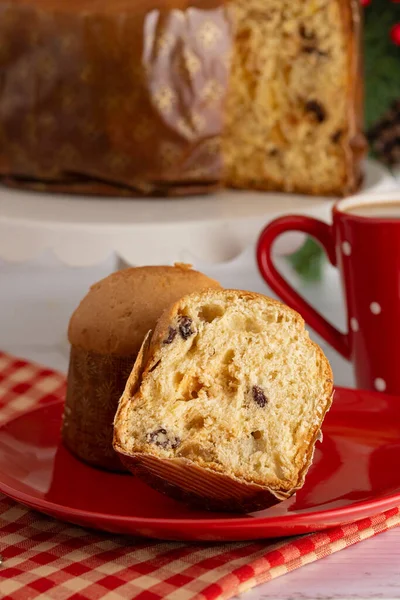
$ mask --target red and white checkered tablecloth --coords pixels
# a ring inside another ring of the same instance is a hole
[[[0,600],[28,600],[40,598],[47,600],[134,600],[158,600],[162,598],[174,600],[220,600],[225,599],[396,526],[400,524],[400,507],[389,510],[377,516],[319,533],[271,542],[250,542],[213,545],[163,542],[98,533],[60,522],[30,510],[0,494],[0,551],[3,557],[3,564],[0,568]],[[65,390],[65,379],[62,375],[0,352],[0,422],[4,421],[40,403],[46,403],[62,396]]]

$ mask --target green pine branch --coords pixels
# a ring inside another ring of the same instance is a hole
[[[307,238],[302,247],[296,252],[288,257],[288,260],[297,274],[304,280],[311,282],[320,280],[325,256],[321,246],[312,238]]]
[[[371,4],[364,9],[364,53],[365,75],[365,122],[367,130],[382,117],[394,101],[400,97],[400,46],[396,46],[390,38],[390,31],[393,25],[400,22],[400,4],[389,0],[372,0]]]

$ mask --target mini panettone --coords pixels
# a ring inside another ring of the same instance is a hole
[[[113,422],[118,403],[147,331],[154,327],[163,310],[184,295],[196,291],[221,287],[217,282],[185,265],[157,266],[126,269],[113,274],[93,285],[72,316],[69,325],[69,339],[71,346],[67,393],[62,430],[62,437],[65,444],[73,453],[86,462],[111,470],[123,470],[123,466],[112,448]]]
[[[246,512],[265,508],[289,497],[302,486],[313,456],[315,442],[319,439],[322,422],[332,400],[333,383],[330,365],[320,348],[310,339],[303,320],[298,314],[281,303],[258,294],[234,290],[211,290],[184,296],[162,315],[152,336],[148,333],[120,402],[114,425],[114,447],[127,467],[153,487],[176,498],[206,509]]]

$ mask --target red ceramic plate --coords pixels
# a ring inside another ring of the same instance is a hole
[[[24,414],[0,428],[0,491],[26,505],[58,518],[85,526],[115,532],[134,534],[171,540],[208,540],[219,541],[255,539],[298,534],[326,528],[365,517],[400,504],[400,398],[369,392],[337,389],[333,406],[325,420],[323,442],[317,445],[314,463],[307,477],[304,487],[293,498],[267,510],[243,516],[223,513],[211,513],[194,511],[154,491],[130,475],[118,475],[103,472],[80,463],[60,443],[61,403],[57,402]]]

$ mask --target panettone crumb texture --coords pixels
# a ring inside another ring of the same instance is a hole
[[[356,132],[356,120],[361,118],[361,104],[357,105],[356,78],[357,42],[354,36],[358,11],[354,2],[339,0],[231,0],[229,7],[235,23],[236,33],[226,111],[226,128],[223,148],[226,165],[225,176],[228,184],[235,187],[268,189],[321,194],[342,194],[353,190],[359,183],[352,146]]]
[[[332,376],[329,364],[318,346],[311,341],[298,314],[280,303],[260,295],[246,292],[211,290],[183,298],[160,321],[156,328],[140,382],[129,382],[117,415],[115,439],[125,455],[135,455],[140,463],[140,454],[164,459],[185,459],[188,463],[227,475],[242,482],[268,487],[282,493],[292,490],[302,483],[324,415],[331,403],[332,389]],[[132,397],[128,392],[132,384]]]

